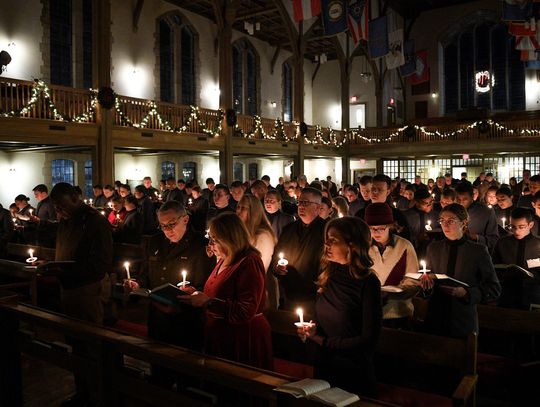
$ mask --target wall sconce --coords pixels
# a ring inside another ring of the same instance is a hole
[[[435,99],[438,97],[438,93],[434,92],[431,94],[431,96],[434,100]]]
[[[277,103],[274,101],[270,101],[269,103],[272,108],[273,108],[277,107]]]

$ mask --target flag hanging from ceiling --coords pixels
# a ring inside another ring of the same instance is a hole
[[[502,18],[500,18],[504,21],[525,21],[531,17],[533,12],[533,6],[532,1],[528,0],[504,0],[503,3]]]
[[[385,56],[389,51],[388,43],[387,20],[387,16],[382,16],[369,22],[369,50],[371,58],[380,58]]]
[[[533,18],[524,23],[518,22],[513,22],[509,23],[509,34],[515,36],[515,49],[521,51],[520,59],[523,61],[535,61],[537,58],[536,51],[540,49],[540,27],[534,18]]]
[[[355,46],[362,40],[368,40],[369,12],[369,0],[358,0],[354,3],[349,5],[347,17],[349,31],[352,38]]]
[[[429,81],[430,77],[430,71],[428,65],[428,57],[427,50],[421,50],[416,53],[415,63],[417,68],[411,77],[411,85],[417,85]]]
[[[404,43],[403,51],[405,62],[400,68],[400,72],[403,77],[407,77],[415,73],[416,69],[416,64],[415,45],[414,40],[409,40]]]
[[[405,58],[403,50],[403,29],[398,29],[389,33],[388,32],[389,44],[390,52],[386,56],[386,65],[388,69],[394,69],[399,67],[405,64]]]
[[[297,22],[310,19],[317,16],[321,13],[321,0],[293,0],[293,8],[294,20]]]
[[[322,0],[322,10],[321,10],[325,35],[329,36],[339,34],[347,29],[347,4],[345,0]]]

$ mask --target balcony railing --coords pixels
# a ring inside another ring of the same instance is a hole
[[[3,78],[0,81],[0,116],[11,116],[40,119],[94,122],[95,118],[93,112],[94,95],[91,91],[53,85],[47,85],[40,81],[34,82]]]

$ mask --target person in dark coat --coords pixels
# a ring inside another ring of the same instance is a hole
[[[468,216],[467,229],[466,236],[471,240],[485,245],[491,253],[499,237],[498,226],[494,211],[488,208],[484,205],[478,202],[473,202],[473,193],[472,186],[468,184],[461,184],[456,187],[456,202],[461,205],[467,210]]]
[[[415,191],[414,198],[414,207],[402,213],[406,216],[411,238],[410,240],[414,247],[419,258],[423,258],[430,242],[440,236],[442,232],[438,223],[439,215],[439,211],[433,208],[433,198],[427,189],[422,188]]]
[[[515,208],[513,204],[512,195],[512,190],[507,186],[502,186],[497,190],[496,194],[497,204],[493,208],[499,228],[499,236],[505,236],[511,234],[508,229],[510,222],[511,213]]]
[[[34,195],[38,202],[36,209],[32,216],[30,216],[30,221],[36,223],[36,229],[35,242],[39,245],[49,247],[54,247],[56,235],[57,219],[57,215],[53,205],[48,194],[48,189],[46,185],[40,184],[33,189]]]
[[[147,189],[142,185],[135,186],[134,195],[137,199],[137,209],[141,214],[143,218],[143,234],[150,235],[157,233],[157,219],[156,210],[154,209],[154,205],[150,197],[146,193]]]
[[[103,188],[101,184],[95,184],[92,189],[94,198],[94,207],[99,208],[105,208],[107,204],[108,201],[103,192]]]
[[[283,230],[274,249],[274,255],[270,266],[279,282],[281,308],[291,310],[300,305],[307,310],[313,310],[316,295],[316,287],[315,283],[318,278],[320,266],[320,254],[323,250],[324,238],[324,230],[326,221],[318,216],[322,197],[321,192],[309,187],[302,190],[298,203],[298,213],[299,219],[287,225]],[[285,267],[279,266],[280,254],[289,262]]]
[[[186,208],[190,214],[190,224],[192,228],[196,231],[200,232],[205,233],[206,229],[206,220],[208,215],[209,207],[209,202],[202,195],[200,186],[197,185],[192,187],[192,197],[188,198]]]
[[[138,202],[136,196],[130,195],[124,199],[124,207],[126,211],[124,218],[113,231],[113,240],[119,243],[140,244],[142,239],[143,229],[143,216],[137,209]]]
[[[212,194],[213,198],[213,206],[211,203],[207,216],[207,225],[210,221],[210,220],[222,213],[229,212],[234,213],[234,211],[229,204],[231,198],[229,188],[224,184],[217,184],[214,189]]]
[[[264,200],[264,206],[266,215],[268,219],[272,226],[274,233],[278,239],[281,234],[284,227],[290,223],[295,221],[295,217],[282,211],[281,207],[282,201],[281,194],[277,190],[273,190],[266,193]]]
[[[520,197],[516,206],[521,207],[530,208],[532,205],[533,196],[540,190],[540,174],[536,174],[529,179],[529,189],[530,193],[527,195],[523,195]]]
[[[6,253],[6,249],[7,243],[11,241],[13,237],[14,233],[14,226],[13,219],[9,210],[5,209],[0,203],[0,256],[4,256]]]
[[[357,187],[353,185],[347,185],[344,187],[344,191],[343,195],[347,198],[349,207],[348,216],[354,216],[358,211],[362,209],[366,206],[366,202],[359,196],[359,192]]]
[[[167,180],[167,184],[168,190],[167,194],[163,198],[165,202],[169,201],[174,200],[179,202],[183,204],[184,200],[184,196],[182,192],[177,186],[175,178],[171,177],[170,176]]]
[[[318,280],[318,293],[315,308],[314,320],[302,327],[298,327],[298,335],[302,338],[307,338],[315,343],[318,351],[315,366],[315,376],[329,381],[333,385],[352,392],[367,396],[376,396],[376,381],[373,363],[376,345],[381,331],[382,317],[381,286],[379,280],[371,268],[373,263],[369,255],[371,237],[369,229],[363,221],[355,217],[345,217],[332,220],[327,225],[323,259],[321,263],[322,271]]]
[[[501,270],[499,274],[503,288],[499,304],[503,306],[522,308],[528,310],[531,303],[540,304],[540,259],[540,237],[533,236],[531,232],[534,226],[532,211],[525,208],[515,208],[512,212],[509,221],[512,235],[499,238],[492,256],[494,264],[517,265],[533,273],[534,278],[527,278],[520,273],[516,273],[511,270]]]
[[[108,301],[110,294],[110,282],[109,275],[112,270],[112,236],[111,229],[105,218],[93,208],[84,204],[73,186],[67,183],[57,183],[51,191],[51,200],[58,214],[60,220],[57,233],[55,256],[55,261],[75,261],[74,265],[59,275],[62,291],[62,305],[65,313],[69,316],[93,323],[102,324],[104,313],[104,304]],[[93,383],[93,377],[79,368],[75,368],[74,374],[77,393],[72,398],[67,400],[68,405],[94,405],[84,403],[95,397],[97,392],[97,383]],[[87,352],[79,342],[73,339],[72,343],[74,356],[79,352]]]
[[[443,279],[436,283],[429,301],[428,309],[425,321],[425,326],[428,332],[439,335],[457,337],[465,337],[471,332],[478,332],[478,320],[476,304],[497,300],[501,292],[501,287],[488,251],[485,246],[467,239],[465,232],[467,227],[468,217],[467,211],[462,205],[452,204],[445,207],[440,214],[440,223],[446,239],[435,241],[428,246],[426,258],[427,269],[431,270],[430,279],[435,274],[445,274],[467,284],[468,287],[447,285]]]

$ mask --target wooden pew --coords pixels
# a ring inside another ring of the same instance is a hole
[[[376,350],[377,354],[393,362],[392,366],[410,366],[411,363],[447,369],[460,372],[461,379],[448,400],[455,406],[474,405],[477,378],[476,369],[476,351],[477,343],[475,334],[471,334],[467,339],[459,339],[449,338],[408,331],[383,328]],[[274,346],[285,343],[279,340],[279,336],[292,338],[288,343],[294,346],[302,342],[297,338],[294,323],[299,320],[294,313],[282,311],[268,311],[265,315],[269,321],[275,338]],[[422,396],[422,392],[408,392],[408,389],[400,388],[392,388],[392,386],[382,385],[380,398],[387,402],[401,404],[394,399],[400,396],[402,402],[411,397]],[[296,357],[303,353],[296,348],[294,352],[296,358],[295,362],[303,362]],[[406,405],[419,405],[418,401],[408,399]],[[276,354],[282,354],[279,349],[275,349]],[[304,362],[311,363],[310,359]]]
[[[322,406],[312,401],[299,399],[272,390],[276,387],[297,380],[290,377],[190,351],[185,349],[146,339],[132,336],[16,302],[8,295],[0,295],[0,324],[5,328],[0,338],[0,359],[6,362],[0,370],[0,400],[14,407],[22,405],[21,395],[20,364],[19,351],[68,370],[83,369],[98,380],[98,397],[104,406],[130,405],[130,400],[149,405],[159,406],[170,405],[211,406],[211,401],[202,399],[189,391],[178,392],[155,386],[133,374],[123,362],[125,356],[173,370],[184,376],[189,376],[204,382],[206,391],[215,393],[215,385],[238,394],[251,405],[286,406]],[[71,337],[84,342],[89,354],[98,355],[97,359],[81,354],[75,354],[57,341],[51,342],[42,331]],[[350,405],[356,407],[393,406],[391,404],[368,400],[362,400]],[[26,325],[32,326],[30,332]]]

